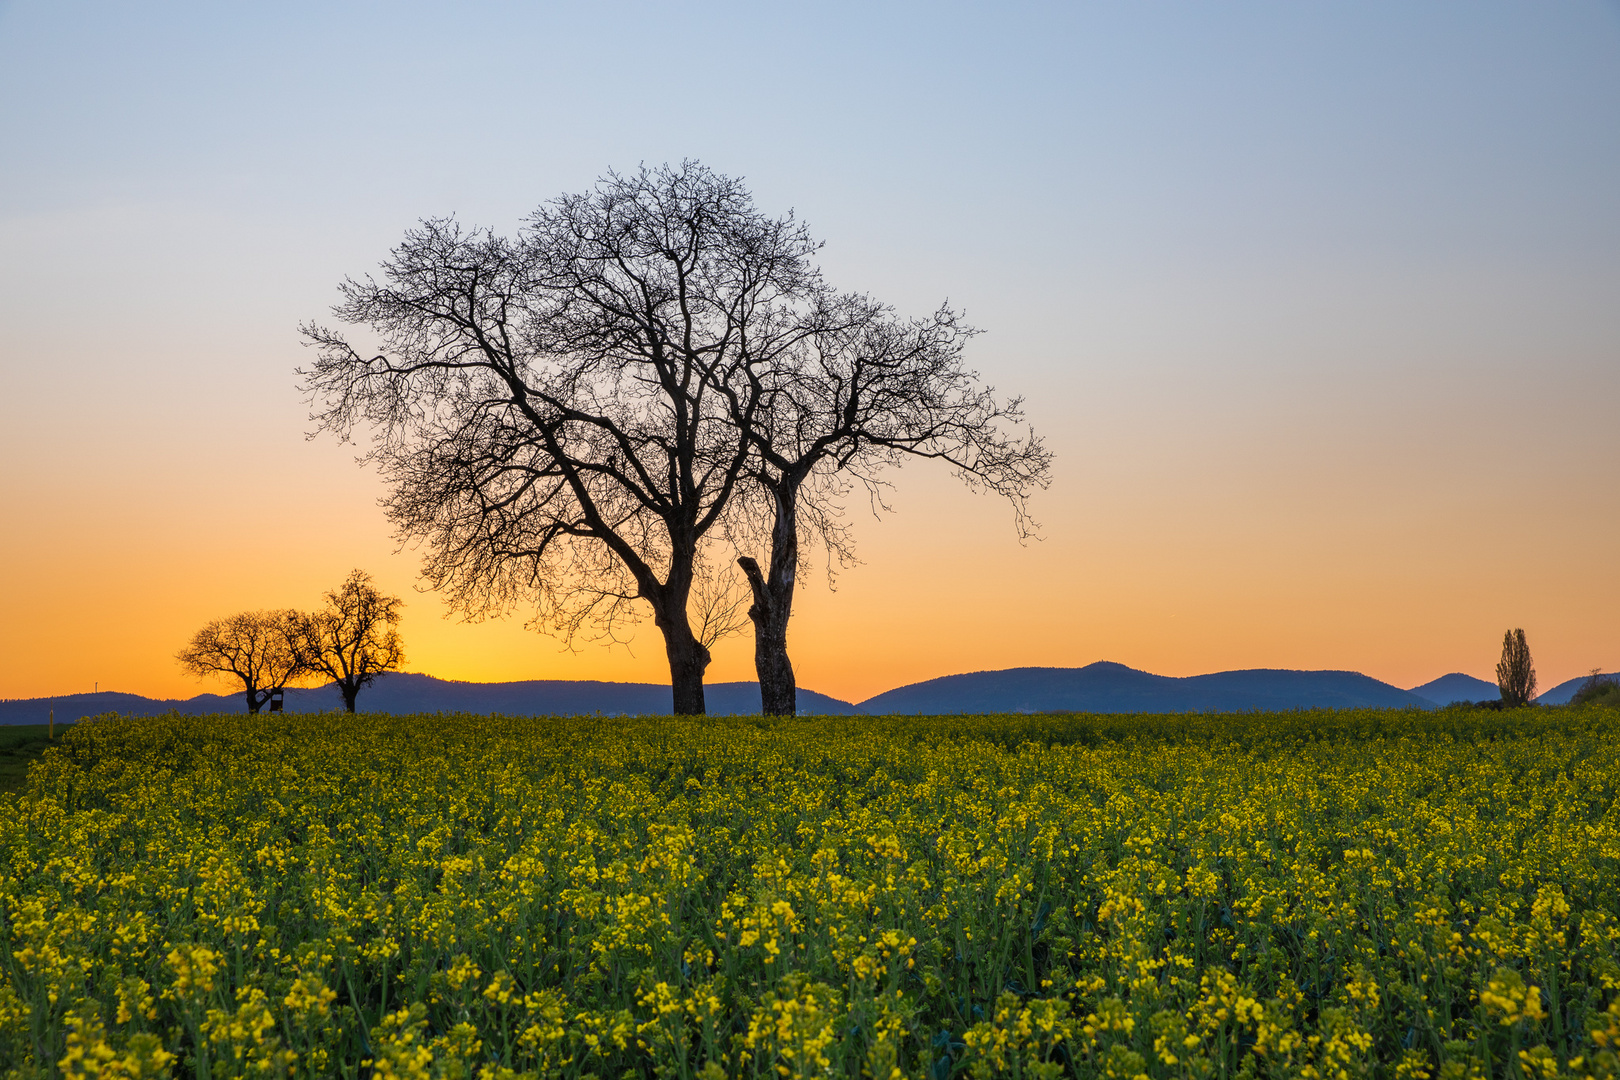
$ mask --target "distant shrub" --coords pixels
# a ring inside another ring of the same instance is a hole
[[[1595,670],[1589,679],[1576,693],[1571,700],[1571,704],[1596,704],[1620,706],[1620,682],[1614,675],[1603,675]]]

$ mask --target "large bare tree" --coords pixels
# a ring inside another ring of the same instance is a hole
[[[373,683],[378,675],[397,670],[404,659],[403,646],[397,629],[403,600],[377,590],[369,574],[356,568],[339,588],[326,592],[324,608],[303,618],[300,647],[307,669],[331,677],[342,696],[346,712],[355,713],[358,690]]]
[[[1030,492],[1048,483],[1051,456],[1039,439],[1024,428],[1020,399],[1003,401],[964,364],[963,349],[973,333],[948,306],[923,319],[904,319],[867,296],[823,294],[809,323],[814,330],[768,364],[749,365],[747,392],[732,396],[737,425],[748,432],[753,450],[753,513],[742,515],[741,532],[756,523],[768,523],[768,568],[748,554],[738,558],[752,589],[756,666],[765,714],[792,715],[796,710],[796,680],[786,644],[803,538],[820,539],[830,561],[849,558],[848,537],[839,509],[850,489],[861,486],[881,508],[882,471],[912,458],[940,460],[971,486],[1009,499],[1021,540],[1034,529],[1025,504]]]
[[[241,682],[249,713],[256,715],[273,694],[310,672],[299,645],[303,618],[294,610],[266,610],[246,612],[208,622],[175,657],[187,671],[199,677],[217,676]]]
[[[703,676],[711,655],[688,617],[700,550],[721,524],[755,453],[747,368],[768,368],[802,339],[818,278],[809,258],[817,247],[791,216],[771,219],[757,211],[740,182],[689,163],[603,178],[592,191],[557,199],[534,214],[515,240],[433,219],[411,231],[382,266],[382,280],[346,281],[336,317],[369,333],[373,343],[357,348],[342,333],[314,324],[301,328],[317,359],[302,375],[319,428],[347,437],[363,426],[376,435],[368,456],[390,483],[385,507],[401,538],[425,542],[424,576],[472,618],[534,604],[538,623],[568,639],[587,628],[611,640],[645,603],[664,638],[676,714],[704,712]]]

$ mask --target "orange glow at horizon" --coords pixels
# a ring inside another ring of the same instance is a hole
[[[818,559],[802,575],[790,645],[800,686],[855,703],[891,688],[951,673],[1024,666],[1079,666],[1105,658],[1166,676],[1255,667],[1357,670],[1404,688],[1456,670],[1490,680],[1503,628],[1526,627],[1544,688],[1620,659],[1620,636],[1586,569],[1602,560],[1602,530],[1574,529],[1560,561],[1531,568],[1518,583],[1497,581],[1503,553],[1558,537],[1570,524],[1556,519],[1505,526],[1484,545],[1468,517],[1414,531],[1396,506],[1387,519],[1348,524],[1335,514],[1292,510],[1288,527],[1251,507],[1247,517],[1212,522],[1196,504],[1148,517],[1146,506],[1115,505],[1094,521],[1073,513],[1043,514],[1044,539],[1019,546],[1005,505],[959,490],[950,479],[916,468],[902,473],[893,516],[856,521],[862,565],[843,571],[830,592]],[[166,699],[232,691],[230,684],[198,681],[181,672],[172,655],[202,621],[260,606],[310,608],[356,564],[375,573],[381,586],[406,598],[407,670],[472,682],[566,679],[667,683],[661,640],[648,620],[626,650],[582,642],[569,652],[554,638],[523,628],[524,612],[473,625],[445,616],[439,597],[416,591],[414,552],[397,552],[374,505],[378,483],[356,471],[337,472],[303,499],[297,528],[270,512],[244,526],[210,530],[199,521],[122,505],[116,530],[61,507],[37,528],[6,536],[0,558],[34,571],[7,595],[7,608],[29,616],[0,622],[0,698],[44,697],[102,688]],[[709,682],[752,680],[752,642],[748,629],[716,646]],[[315,456],[342,459],[344,451],[326,447]]]

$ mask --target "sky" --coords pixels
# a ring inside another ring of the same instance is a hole
[[[297,381],[299,323],[325,317],[343,277],[368,274],[419,218],[444,215],[511,234],[534,208],[612,171],[691,158],[745,181],[766,213],[796,212],[823,241],[828,280],[921,315],[947,299],[980,328],[968,360],[1000,392],[1019,395],[1055,455],[1053,484],[1032,502],[1042,538],[1020,545],[1010,509],[920,462],[893,475],[892,514],[850,505],[861,563],[837,577],[805,573],[789,642],[800,686],[852,700],[950,672],[1111,660],[1169,676],[1256,667],[1357,670],[1406,688],[1456,670],[1492,680],[1504,629],[1525,628],[1543,687],[1620,661],[1620,3],[1590,2],[567,4],[0,2],[0,698],[116,690],[170,698],[226,689],[185,675],[173,655],[206,620],[261,606],[312,608],[356,566],[406,599],[407,668],[446,678],[668,680],[661,642],[649,620],[628,647],[566,646],[526,626],[526,612],[472,625],[449,616],[378,509],[383,484],[330,436],[314,437]],[[748,631],[717,646],[710,682],[752,678]]]

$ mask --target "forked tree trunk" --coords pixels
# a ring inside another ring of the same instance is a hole
[[[797,563],[796,486],[785,480],[773,492],[775,508],[769,575],[762,574],[756,560],[744,555],[738,561],[750,583],[753,599],[748,615],[754,624],[756,670],[761,691],[762,713],[773,716],[796,716],[796,681],[786,642],[794,594]]]
[[[343,698],[346,712],[351,713],[356,713],[356,703],[359,687],[358,683],[351,685],[348,680],[339,680],[337,685]]]
[[[248,709],[250,715],[255,715],[259,712],[264,700],[268,697],[267,693],[264,699],[260,698],[258,690],[251,688],[246,691],[246,698]]]
[[[743,555],[738,561],[749,581],[753,596],[753,602],[748,613],[754,624],[756,670],[761,692],[762,714],[774,716],[796,716],[796,681],[786,646],[786,634],[792,599],[792,581],[783,586],[764,577],[754,559]]]

